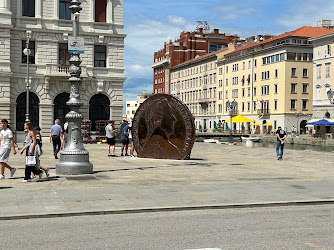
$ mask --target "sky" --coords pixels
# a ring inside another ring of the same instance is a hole
[[[154,52],[163,48],[165,42],[176,39],[182,31],[194,31],[198,20],[207,21],[212,30],[218,28],[221,33],[237,34],[242,38],[264,34],[278,35],[304,26],[317,26],[317,21],[323,19],[334,19],[334,2],[326,0],[243,0],[236,1],[214,0],[124,0],[124,32],[127,36],[125,39],[125,75],[127,79],[124,84],[124,108],[126,100],[135,100],[138,94],[144,90],[148,93],[152,93],[153,85],[153,71],[151,67],[153,60]]]

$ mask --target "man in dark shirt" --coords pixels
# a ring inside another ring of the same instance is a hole
[[[279,126],[276,132],[277,139],[276,152],[278,159],[278,160],[282,160],[284,147],[284,141],[287,135],[285,131],[283,130],[282,130],[281,126]],[[281,149],[281,153],[279,149],[279,147]]]

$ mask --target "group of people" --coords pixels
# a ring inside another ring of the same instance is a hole
[[[134,157],[133,152],[134,154],[134,147],[132,139],[131,123],[129,123],[125,120],[123,120],[123,122],[120,127],[121,137],[121,141],[122,145],[121,150],[121,156],[127,156]],[[116,129],[114,123],[114,121],[110,120],[105,128],[108,147],[108,156],[111,157],[115,157],[115,150],[116,138],[115,140],[116,134]],[[129,155],[128,152],[128,148],[129,150]]]
[[[32,123],[28,122],[24,122],[24,128],[26,132],[26,136],[24,146],[20,153],[21,155],[25,152],[26,159],[25,174],[23,182],[29,182],[37,176],[41,179],[44,171],[47,177],[49,177],[49,168],[45,168],[40,165],[39,157],[42,153],[42,137],[40,133],[40,126],[33,127]],[[17,168],[13,168],[8,165],[8,161],[10,154],[12,148],[14,156],[17,153],[15,147],[12,130],[11,131],[7,120],[3,119],[1,122],[1,126],[0,139],[1,143],[0,150],[0,179],[5,179],[5,168],[9,168],[11,177],[15,174]]]

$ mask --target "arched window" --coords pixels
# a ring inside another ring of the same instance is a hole
[[[65,123],[65,115],[70,112],[70,110],[69,106],[66,105],[66,103],[69,99],[70,95],[69,93],[60,93],[62,94],[58,94],[54,100],[54,117],[53,122],[55,119],[59,119],[62,125],[63,124]]]
[[[96,94],[90,99],[89,106],[89,118],[92,122],[92,130],[96,130],[95,125],[95,121],[98,120],[109,120],[110,118],[110,101],[108,97],[106,95],[102,94]]]
[[[24,131],[24,124],[26,117],[26,92],[20,94],[17,98],[16,103],[16,130],[19,131]],[[39,126],[39,99],[37,95],[35,93],[29,92],[29,116],[30,120],[34,127],[35,126]]]

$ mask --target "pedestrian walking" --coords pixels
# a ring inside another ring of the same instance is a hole
[[[31,173],[33,173],[41,179],[42,175],[43,175],[43,171],[39,169],[40,168],[35,166],[38,164],[38,158],[39,156],[36,147],[37,142],[36,141],[36,134],[33,128],[33,124],[29,122],[25,122],[24,125],[24,129],[27,130],[27,133],[25,141],[25,145],[20,153],[22,155],[25,150],[26,150],[26,159],[25,176],[23,181],[21,182],[27,182],[31,181]]]
[[[276,153],[279,161],[283,159],[284,141],[287,135],[285,131],[283,130],[282,130],[281,126],[279,126],[276,132],[277,140],[276,149]]]
[[[296,127],[292,126],[292,131],[291,129],[292,136],[295,136],[295,128]]]
[[[130,122],[128,126],[129,127],[128,130],[128,135],[129,133],[128,137],[129,141],[128,147],[129,145],[129,151],[130,157],[134,157],[133,152],[134,154],[134,146],[132,136],[132,123]]]
[[[121,143],[122,141],[121,156],[123,156],[124,155],[123,152],[125,148],[125,157],[126,156],[128,156],[128,152],[129,136],[129,128],[128,124],[126,120],[123,120],[123,122],[124,126],[121,126],[122,130],[121,131]]]
[[[62,137],[63,131],[61,126],[60,125],[60,120],[58,119],[56,119],[54,124],[50,129],[50,143],[52,140],[53,146],[53,150],[55,159],[58,159],[58,155],[57,157],[58,152],[62,149]]]
[[[43,151],[42,150],[42,135],[40,134],[41,128],[39,126],[35,126],[34,129],[36,133],[36,144],[39,145],[40,149],[40,155],[41,155]],[[47,177],[49,177],[49,172],[50,172],[49,168],[46,168],[40,165],[40,159],[38,162],[39,167],[38,165],[38,167],[44,171]],[[32,173],[33,178],[35,177],[34,173],[33,175]]]
[[[108,154],[109,158],[110,156],[115,157],[115,143],[116,145],[115,137],[114,122],[111,120],[110,120],[105,128],[107,140],[108,148]],[[110,151],[110,147],[111,149],[111,154]]]
[[[9,169],[11,173],[11,177],[13,176],[17,169],[12,167],[7,164],[11,150],[11,146],[13,149],[13,153],[15,156],[16,152],[16,151],[13,139],[13,134],[9,127],[8,122],[6,119],[1,120],[1,127],[2,129],[0,133],[0,140],[1,144],[0,149],[0,180],[6,179],[4,174],[5,168]]]

